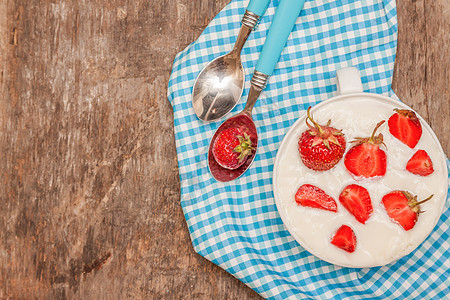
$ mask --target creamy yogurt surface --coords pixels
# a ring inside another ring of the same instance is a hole
[[[385,265],[408,254],[423,242],[435,226],[443,210],[447,194],[447,171],[445,159],[442,148],[429,127],[420,117],[423,131],[421,139],[413,150],[389,134],[387,119],[394,113],[393,108],[409,108],[403,104],[394,100],[390,101],[381,98],[358,96],[346,96],[323,102],[312,109],[313,118],[320,124],[325,124],[331,118],[331,126],[343,130],[347,143],[346,153],[353,144],[349,143],[357,137],[369,137],[378,121],[386,120],[376,133],[382,133],[386,147],[380,146],[387,153],[387,171],[384,177],[369,179],[355,178],[346,170],[343,157],[335,167],[327,171],[319,172],[308,169],[301,160],[298,150],[298,139],[307,128],[304,116],[295,123],[284,139],[277,155],[274,172],[274,188],[275,198],[279,212],[287,228],[294,237],[306,250],[331,263],[351,267],[367,267]],[[434,194],[431,200],[421,205],[421,213],[413,229],[406,231],[399,225],[389,218],[381,202],[382,196],[394,190],[406,190],[417,196],[420,201]],[[358,184],[369,190],[374,212],[365,224],[361,224],[343,206],[339,201],[339,194],[348,184]],[[312,184],[320,188],[336,200],[338,207],[337,213],[301,206],[295,202],[295,193],[302,184]],[[419,148],[425,150],[429,155],[433,163],[434,171],[431,175],[424,177],[409,173],[406,169],[406,163]],[[357,240],[355,253],[348,253],[330,243],[332,237],[339,227],[344,224],[350,226],[355,232]]]

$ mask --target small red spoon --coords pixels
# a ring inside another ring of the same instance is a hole
[[[253,121],[251,113],[254,105],[265,86],[268,76],[257,71],[255,71],[252,78],[250,91],[245,108],[238,114],[226,120],[216,131],[210,143],[208,154],[208,161],[210,172],[215,179],[222,182],[227,182],[235,179],[242,175],[249,167],[253,161],[255,157],[258,144],[258,137],[256,127]],[[214,158],[212,151],[214,142],[217,136],[224,130],[231,127],[239,127],[243,128],[250,138],[252,147],[256,148],[247,157],[245,163],[236,169],[232,170],[224,168],[218,164]]]
[[[224,182],[230,181],[235,179],[242,175],[249,167],[253,161],[256,154],[256,150],[258,141],[257,131],[250,114],[244,111],[237,115],[232,117],[225,122],[218,128],[211,141],[208,154],[208,158],[209,168],[212,175],[215,179],[219,181]],[[212,151],[212,145],[219,133],[226,129],[231,127],[240,127],[245,128],[245,132],[250,136],[251,143],[255,150],[251,154],[247,156],[245,163],[238,168],[233,170],[227,169],[222,167],[218,164],[214,158]]]

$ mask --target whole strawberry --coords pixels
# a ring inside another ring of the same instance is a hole
[[[298,145],[300,156],[305,166],[316,171],[323,171],[328,170],[335,166],[343,156],[346,146],[344,135],[341,130],[330,127],[331,120],[330,119],[326,125],[320,125],[314,121],[310,113],[311,107],[309,107],[307,111],[306,125],[310,128],[301,134]],[[314,125],[308,124],[309,119]]]
[[[386,121],[383,120],[377,124],[370,138],[358,138],[354,141],[351,142],[356,144],[348,151],[344,159],[344,163],[348,171],[355,176],[360,177],[368,178],[385,175],[386,171],[386,153],[380,148],[380,144],[383,144],[383,136],[381,133],[375,137],[376,130]]]
[[[415,147],[420,139],[422,134],[422,129],[420,121],[414,112],[410,110],[406,110],[394,109],[395,113],[389,118],[388,123],[390,133],[399,140],[411,148]]]
[[[220,132],[214,141],[212,151],[214,158],[218,164],[224,168],[232,170],[239,168],[240,166],[244,164],[247,158],[252,152],[254,150],[250,137],[242,128],[238,127],[231,127]]]
[[[417,221],[418,217],[421,212],[419,205],[431,199],[433,195],[430,196],[426,199],[421,201],[417,201],[417,197],[406,191],[401,191],[397,190],[389,193],[382,197],[382,201],[387,213],[391,219],[398,223],[403,229],[407,231],[413,228]]]

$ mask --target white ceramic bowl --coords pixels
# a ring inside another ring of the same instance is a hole
[[[275,201],[283,222],[291,234],[307,251],[328,262],[345,267],[369,267],[386,265],[408,254],[419,246],[429,235],[437,223],[442,213],[447,197],[448,174],[445,155],[439,142],[429,125],[416,113],[422,124],[423,134],[418,144],[413,150],[403,144],[389,133],[387,122],[378,130],[383,134],[386,147],[388,171],[384,177],[373,180],[356,180],[347,171],[342,160],[331,170],[323,172],[316,172],[304,167],[298,152],[298,138],[307,128],[305,124],[306,114],[299,118],[292,126],[284,138],[276,156],[273,181]],[[311,111],[318,124],[325,124],[328,119],[332,119],[332,126],[343,130],[347,143],[347,151],[351,146],[350,141],[357,137],[369,137],[376,123],[382,120],[386,120],[394,113],[393,108],[412,109],[406,105],[394,99],[375,94],[363,93],[358,70],[354,68],[348,68],[337,71],[338,95],[315,106]],[[422,213],[413,229],[406,231],[388,217],[381,202],[382,196],[393,190],[407,190],[423,199],[434,193],[432,200],[421,205]],[[338,201],[339,195],[343,188],[353,182],[368,189],[374,209],[373,214],[365,224],[359,223]],[[306,183],[313,184],[322,189],[335,199],[338,205],[337,213],[299,206],[294,199],[297,188]],[[406,163],[418,149],[425,149],[431,157],[435,172],[425,177],[412,174],[405,170]],[[342,224],[350,225],[355,231],[357,238],[356,252],[348,253],[330,244],[331,237]]]

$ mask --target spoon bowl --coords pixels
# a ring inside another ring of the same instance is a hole
[[[233,109],[238,102],[241,96],[245,79],[245,75],[239,53],[234,50],[227,54],[219,57],[210,62],[199,74],[194,84],[192,96],[193,102],[193,107],[196,114],[199,118],[205,121],[213,121],[218,119]]]
[[[251,32],[255,27],[260,17],[265,12],[270,0],[251,0],[247,9],[241,21],[242,25],[233,49],[228,53],[213,60],[206,65],[197,77],[194,83],[192,94],[192,103],[194,111],[198,118],[204,121],[214,121],[219,119],[225,115],[233,109],[239,101],[243,90],[245,79],[245,73],[241,62],[240,53],[247,39]]]
[[[244,128],[246,133],[250,136],[252,146],[256,149],[258,142],[258,137],[256,127],[252,119],[251,115],[246,111],[242,111],[242,112],[226,120],[216,131],[211,141],[208,153],[208,163],[210,171],[213,177],[217,180],[221,182],[227,182],[235,179],[239,177],[249,168],[253,161],[256,155],[256,150],[251,153],[246,159],[245,163],[237,169],[232,170],[221,167],[216,161],[213,156],[212,151],[213,147],[212,146],[217,136],[224,130],[231,127],[237,127]]]

